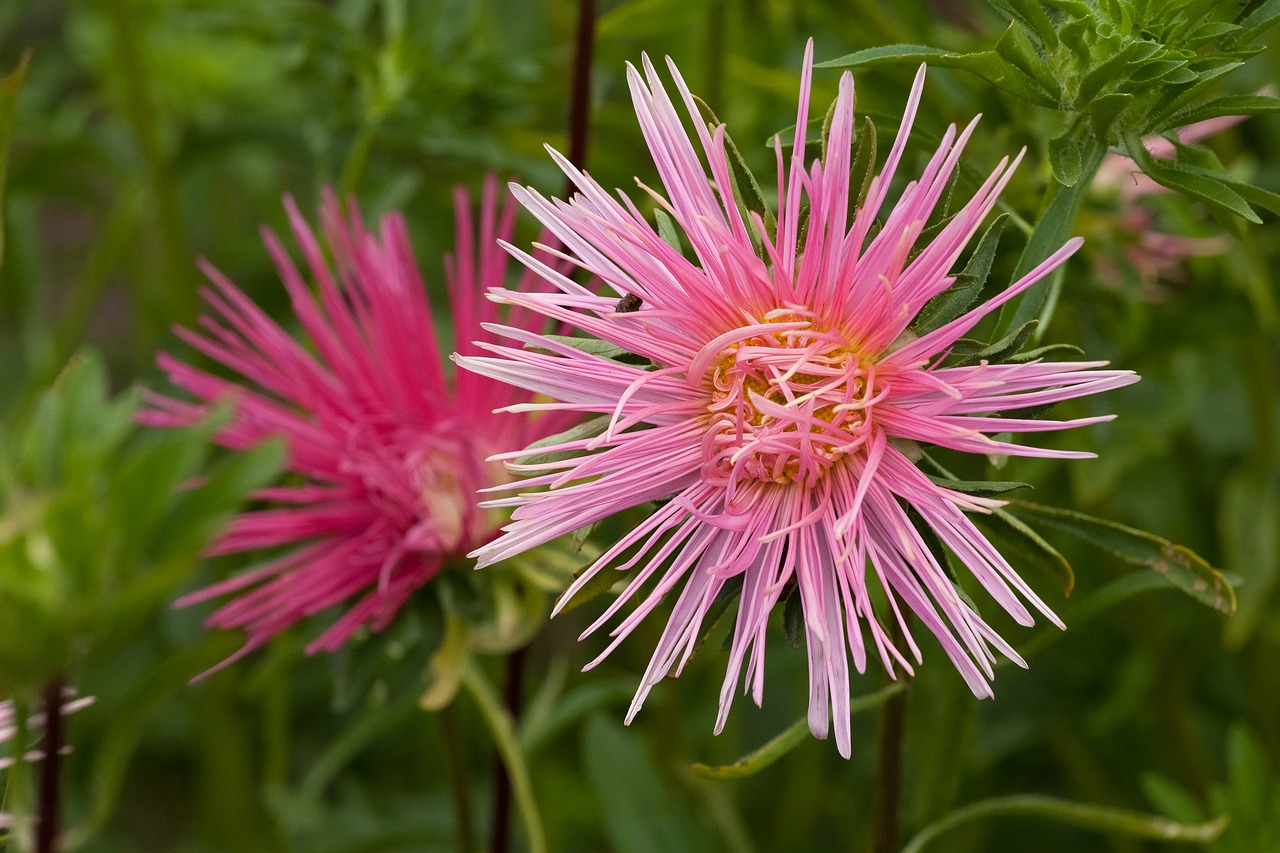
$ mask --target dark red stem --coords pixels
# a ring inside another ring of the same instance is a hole
[[[42,751],[44,755],[41,767],[35,846],[36,853],[57,853],[60,828],[60,786],[61,752],[64,743],[62,710],[63,698],[63,679],[56,676],[46,687],[43,698],[45,721]]]

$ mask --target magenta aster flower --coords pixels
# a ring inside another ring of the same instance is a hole
[[[516,410],[598,412],[609,420],[601,434],[539,449],[562,455],[520,466],[533,477],[497,488],[517,491],[488,505],[516,507],[503,535],[475,551],[481,567],[648,500],[671,498],[603,554],[565,593],[566,600],[601,571],[637,569],[624,591],[583,635],[594,632],[633,600],[639,602],[614,628],[605,656],[668,596],[672,612],[629,712],[632,719],[652,686],[682,667],[698,643],[704,616],[727,582],[741,580],[741,592],[716,731],[723,727],[738,681],[761,703],[767,621],[771,610],[792,586],[802,602],[810,675],[809,723],[814,735],[825,738],[832,718],[840,753],[850,755],[849,656],[860,673],[873,653],[891,673],[911,670],[924,656],[902,614],[909,609],[942,647],[977,696],[989,696],[994,651],[1022,661],[961,597],[906,514],[912,508],[1018,623],[1032,624],[1030,606],[1061,623],[964,514],[1000,504],[940,487],[915,466],[909,448],[920,442],[972,453],[1074,458],[1092,454],[1019,445],[988,434],[1056,430],[1108,419],[1060,421],[994,416],[1000,410],[1039,406],[1127,385],[1137,378],[1129,371],[1099,370],[1103,362],[939,366],[953,344],[979,320],[1061,264],[1081,243],[1074,239],[995,299],[917,338],[907,328],[923,305],[955,281],[950,272],[1017,164],[1004,161],[931,243],[916,245],[974,127],[948,130],[937,153],[885,214],[880,213],[904,151],[923,83],[922,68],[888,159],[851,222],[848,211],[855,92],[850,74],[841,79],[824,163],[805,164],[801,145],[786,163],[779,147],[777,233],[734,203],[723,126],[708,130],[674,64],[668,66],[697,135],[691,139],[655,70],[646,58],[643,74],[628,70],[633,106],[668,195],[651,195],[676,224],[693,259],[668,244],[623,195],[620,202],[552,152],[579,191],[570,202],[548,200],[528,188],[513,191],[586,269],[616,292],[598,296],[522,252],[512,251],[562,293],[491,292],[497,302],[530,309],[652,361],[649,369],[513,327],[497,329],[516,346],[482,345],[493,357],[459,356],[456,361],[473,371],[558,400],[520,404]],[[805,59],[796,127],[807,126],[812,47]],[[899,649],[880,620],[892,612],[907,648]],[[879,613],[872,600],[883,593],[889,606]]]
[[[379,237],[366,231],[355,209],[346,220],[335,197],[327,193],[319,213],[336,278],[319,242],[290,199],[285,199],[292,229],[319,290],[315,297],[275,235],[263,233],[310,348],[293,338],[220,273],[204,264],[213,286],[202,293],[213,313],[201,319],[201,333],[177,328],[178,337],[240,376],[237,380],[222,379],[162,353],[157,359],[173,384],[196,396],[198,404],[152,394],[146,423],[183,427],[204,418],[217,400],[234,399],[234,418],[217,436],[222,445],[242,450],[275,436],[286,441],[291,482],[261,491],[255,497],[271,506],[242,513],[211,548],[212,555],[285,547],[290,550],[259,567],[184,597],[179,606],[235,595],[207,619],[209,627],[246,629],[248,642],[224,666],[304,617],[350,602],[345,613],[307,647],[334,651],[364,625],[377,632],[386,626],[406,600],[452,561],[485,543],[498,531],[492,514],[477,507],[476,491],[507,479],[501,465],[485,461],[489,455],[567,427],[566,415],[532,418],[494,416],[493,409],[529,399],[511,387],[473,374],[447,375],[437,342],[432,311],[412,254],[403,218],[394,214],[383,218]],[[499,211],[497,182],[486,182],[477,241],[465,192],[457,195],[457,254],[445,261],[454,329],[466,352],[484,324],[500,320],[500,308],[483,298],[483,288],[503,285],[509,259],[495,238],[511,236],[516,208],[507,201]],[[519,329],[543,322],[539,316],[513,310],[505,319]],[[527,272],[521,286],[538,280]]]

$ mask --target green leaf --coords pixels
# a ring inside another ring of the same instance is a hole
[[[919,335],[940,327],[962,316],[977,301],[988,278],[998,247],[1000,239],[1009,221],[1009,214],[1000,214],[987,228],[964,268],[950,287],[930,300],[919,313],[913,323],[914,329]]]
[[[1226,628],[1225,639],[1231,648],[1241,648],[1257,629],[1268,610],[1276,586],[1280,579],[1280,526],[1274,522],[1280,517],[1280,479],[1265,467],[1247,465],[1231,473],[1222,484],[1217,523],[1225,567],[1247,579],[1248,583],[1241,587],[1237,615]]]
[[[682,804],[682,798],[669,788],[638,732],[626,730],[606,717],[598,715],[589,719],[583,731],[581,749],[587,777],[602,807],[601,823],[610,843],[608,849],[622,853],[682,853],[710,849],[703,832],[690,818],[688,807]]]
[[[1144,793],[1155,808],[1168,817],[1183,823],[1193,824],[1203,822],[1205,818],[1203,810],[1192,794],[1169,780],[1156,774],[1145,774],[1141,780]]]
[[[765,239],[771,241],[775,238],[776,228],[776,218],[771,208],[765,199],[761,188],[738,148],[726,132],[724,136],[725,149],[734,184],[734,193],[738,202],[749,211],[761,215],[765,228]],[[709,106],[694,95],[694,100],[707,123],[712,128],[720,127],[721,123]]]
[[[1058,35],[1040,3],[1036,0],[987,0],[990,4],[1006,14],[1011,18],[1024,24],[1034,32],[1046,46],[1052,48],[1058,44]]]
[[[793,587],[787,596],[784,608],[783,618],[785,635],[789,648],[793,651],[798,650],[804,639],[804,621],[803,600],[798,587]]]
[[[1156,158],[1147,151],[1136,134],[1128,133],[1124,138],[1127,152],[1148,176],[1163,186],[1186,194],[1203,201],[1214,209],[1235,214],[1255,224],[1260,224],[1261,220],[1244,199],[1215,174],[1174,162]]]
[[[0,268],[3,267],[5,243],[5,194],[8,158],[14,131],[17,102],[33,52],[29,48],[23,55],[16,69],[4,77],[0,77]]]
[[[1280,98],[1255,95],[1233,95],[1218,98],[1201,105],[1177,113],[1166,122],[1167,127],[1179,127],[1209,119],[1230,116],[1248,116],[1270,114],[1280,112]]]
[[[1162,841],[1209,842],[1221,835],[1228,822],[1226,815],[1202,824],[1182,824],[1162,817],[1124,809],[1077,803],[1052,797],[1033,795],[1016,795],[987,799],[959,808],[920,831],[903,849],[901,853],[919,853],[936,838],[966,823],[997,816],[1025,816],[1036,817],[1093,830],[1105,836],[1120,835],[1135,838]]]
[[[613,416],[605,414],[580,423],[563,432],[537,440],[524,449],[526,454],[517,458],[515,464],[524,466],[535,465],[567,459],[581,454],[581,451],[561,451],[535,452],[540,448],[591,438],[601,435],[607,428]],[[544,472],[513,471],[516,476],[537,476]]]
[[[1090,101],[1087,108],[1091,127],[1096,138],[1106,143],[1113,141],[1111,130],[1121,114],[1134,100],[1134,95],[1127,93],[1116,92],[1102,95]]]
[[[1079,181],[1082,175],[1081,146],[1079,140],[1069,137],[1060,137],[1049,141],[1048,146],[1049,161],[1054,178],[1060,183],[1068,187],[1073,186]]]
[[[1010,507],[1034,515],[1045,525],[1080,538],[1132,564],[1150,568],[1172,584],[1208,606],[1228,614],[1235,612],[1236,600],[1233,588],[1224,576],[1191,550],[1150,533],[1072,510],[1044,506],[1011,499]]]
[[[855,210],[860,208],[865,202],[875,169],[877,150],[877,134],[875,126],[869,117],[864,116],[862,129],[858,138],[857,147],[851,167],[850,182],[851,193],[850,198]]]
[[[985,360],[990,363],[1002,363],[1010,356],[1016,353],[1029,342],[1040,321],[1034,319],[1027,322],[995,343],[988,344],[970,339],[961,339],[952,347],[951,357],[959,357],[952,363],[956,366],[964,366],[978,363]]]
[[[1003,508],[993,510],[991,515],[972,515],[972,520],[1009,560],[1015,559],[1034,568],[1054,580],[1065,595],[1069,596],[1074,588],[1075,579],[1073,567],[1062,554],[1042,537],[1039,533]]]
[[[636,365],[649,363],[648,359],[634,354],[622,348],[608,342],[593,338],[548,334],[543,336],[547,339],[589,354],[628,364]],[[524,348],[536,350],[540,348],[535,344],[525,344]]]
[[[885,66],[924,62],[934,66],[961,69],[977,75],[1010,93],[1032,103],[1053,108],[1058,106],[1056,98],[1028,74],[1010,63],[993,50],[963,54],[920,45],[896,44],[861,50],[840,58],[817,64],[819,68],[848,68]]]
[[[759,772],[775,762],[809,737],[808,716],[799,719],[785,730],[757,749],[730,764],[724,765],[710,765],[695,763],[691,769],[694,774],[703,778],[722,780],[746,778]],[[875,709],[906,689],[906,683],[899,682],[867,695],[850,699],[850,714]]]
[[[619,582],[631,577],[629,572],[620,572],[607,567],[598,572],[577,591],[572,598],[561,607],[558,613],[565,613],[573,610],[587,603],[608,591]]]
[[[1084,351],[1072,344],[1056,343],[1016,353],[1005,358],[1005,363],[1025,363],[1044,358],[1052,354],[1059,354],[1072,357],[1084,357]]]
[[[683,250],[678,229],[674,221],[660,206],[654,210],[658,236],[678,253],[683,253]]]
[[[1251,42],[1280,19],[1280,0],[1266,0],[1239,22],[1240,29],[1224,42],[1224,48],[1247,44]]]
[[[1055,100],[1060,100],[1062,95],[1060,82],[1023,29],[1015,24],[1008,27],[995,46],[996,52],[1011,66],[1024,73]]]
[[[1021,482],[1009,481],[966,481],[928,475],[930,480],[938,485],[962,493],[982,497],[991,497],[1019,489],[1032,488],[1030,484]]]

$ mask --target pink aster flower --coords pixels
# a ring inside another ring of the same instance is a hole
[[[636,569],[625,589],[583,636],[637,602],[613,629],[606,656],[669,596],[670,617],[626,719],[632,719],[652,686],[682,667],[697,645],[708,608],[731,578],[741,580],[741,591],[715,731],[722,729],[739,681],[761,703],[767,616],[792,587],[802,603],[809,665],[809,724],[819,738],[833,725],[840,752],[850,755],[849,659],[860,673],[875,654],[891,674],[911,670],[924,656],[903,613],[912,612],[979,696],[989,696],[994,651],[1022,662],[955,589],[906,513],[912,508],[1016,622],[1032,625],[1032,609],[1060,622],[964,514],[1000,504],[938,486],[913,463],[909,448],[921,442],[971,453],[1076,458],[1092,454],[1009,443],[988,434],[1065,429],[1108,419],[1057,421],[994,414],[1092,394],[1136,381],[1131,371],[1100,370],[1104,362],[939,366],[953,344],[981,319],[1050,272],[1081,246],[1073,239],[1009,289],[950,323],[914,338],[907,326],[926,303],[953,283],[952,269],[1018,163],[1004,160],[931,243],[916,245],[924,224],[942,195],[974,126],[948,130],[938,151],[892,206],[882,212],[920,100],[922,67],[892,149],[856,215],[849,216],[854,80],[842,76],[825,162],[805,163],[800,145],[788,159],[777,149],[779,215],[775,234],[769,235],[759,215],[745,216],[733,200],[723,127],[707,128],[674,64],[667,64],[696,135],[689,137],[676,106],[646,58],[643,74],[629,67],[628,78],[638,119],[667,193],[651,195],[676,224],[692,258],[667,244],[626,197],[615,198],[552,152],[579,191],[570,202],[550,201],[528,188],[514,193],[563,243],[579,265],[616,292],[598,296],[517,249],[511,251],[562,291],[556,294],[492,291],[491,299],[535,311],[652,361],[652,367],[636,366],[513,327],[496,330],[516,345],[483,344],[492,355],[456,357],[467,369],[555,399],[520,404],[513,409],[603,413],[609,424],[600,435],[540,449],[565,454],[524,468],[532,478],[498,487],[516,493],[488,505],[516,507],[503,535],[474,552],[481,567],[645,501],[671,498],[604,553],[567,591],[561,603],[602,571]],[[807,126],[812,46],[805,59],[796,127]],[[894,642],[882,618],[898,621],[905,649]],[[753,230],[767,257],[752,249]]]
[[[294,339],[216,269],[202,265],[213,286],[202,293],[212,312],[201,319],[201,331],[175,330],[182,340],[239,376],[235,381],[217,377],[163,353],[157,359],[173,383],[200,400],[194,403],[152,394],[146,423],[182,427],[202,419],[219,400],[234,400],[234,418],[216,437],[222,445],[240,450],[277,436],[285,441],[291,482],[260,491],[255,497],[270,506],[242,513],[209,550],[213,555],[287,547],[264,565],[184,597],[179,606],[235,595],[206,620],[209,627],[246,630],[247,642],[224,666],[299,620],[338,605],[348,607],[307,649],[334,651],[362,627],[384,629],[408,598],[453,561],[487,542],[498,531],[491,513],[476,507],[476,491],[507,479],[501,466],[485,460],[491,454],[566,428],[566,415],[518,418],[494,416],[493,409],[529,399],[511,387],[473,374],[447,375],[437,342],[432,310],[412,255],[404,220],[395,214],[384,217],[379,236],[367,231],[354,208],[346,219],[335,196],[327,193],[319,213],[336,277],[319,242],[290,199],[285,202],[294,234],[319,290],[315,297],[280,242],[268,231],[263,234],[309,346]],[[483,288],[503,285],[509,259],[495,239],[511,236],[516,208],[507,201],[499,211],[497,182],[490,179],[485,186],[477,241],[465,192],[456,195],[457,253],[445,261],[453,324],[461,343],[483,334],[480,325],[501,319],[500,308],[482,297]],[[507,313],[507,322],[523,330],[542,323],[542,317],[517,310]],[[527,272],[521,286],[537,281]]]

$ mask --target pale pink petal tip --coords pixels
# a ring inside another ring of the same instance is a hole
[[[925,68],[915,76],[899,132],[861,207],[850,215],[850,173],[855,124],[852,77],[841,78],[824,162],[805,162],[803,144],[788,155],[776,144],[778,216],[769,239],[760,215],[746,216],[723,188],[733,183],[723,127],[708,128],[673,62],[674,97],[647,58],[626,73],[637,118],[665,191],[651,196],[679,231],[681,250],[673,249],[625,196],[611,194],[557,156],[577,190],[571,204],[547,199],[530,188],[515,195],[562,244],[565,255],[604,286],[587,292],[534,259],[515,253],[557,292],[512,294],[509,300],[558,324],[643,357],[640,365],[602,358],[525,331],[500,330],[512,342],[457,361],[474,374],[539,395],[537,407],[607,416],[609,426],[597,436],[559,448],[570,456],[533,471],[518,490],[491,503],[515,509],[501,535],[472,552],[484,565],[656,499],[660,506],[594,561],[564,597],[605,571],[626,579],[626,586],[585,634],[609,625],[609,642],[592,667],[661,606],[670,616],[626,716],[633,719],[652,687],[681,670],[699,644],[716,597],[734,592],[737,608],[715,730],[722,730],[739,689],[761,703],[770,614],[787,596],[799,596],[809,668],[809,726],[816,738],[832,735],[842,756],[852,752],[851,676],[877,658],[894,679],[944,655],[978,697],[989,697],[997,656],[1022,661],[960,594],[930,546],[939,541],[969,573],[965,585],[1028,626],[1037,612],[1054,624],[1062,623],[968,517],[1001,505],[942,487],[917,467],[921,445],[974,454],[1076,458],[1093,454],[994,438],[1088,426],[1103,418],[999,417],[1002,411],[1041,407],[1123,387],[1138,377],[1095,362],[947,365],[946,356],[979,322],[1063,265],[1082,243],[1074,237],[1002,293],[939,328],[918,332],[910,326],[927,302],[947,289],[1022,156],[1002,160],[930,242],[920,236],[944,198],[977,121],[946,131],[940,147],[891,204],[889,194],[908,165],[905,145],[924,94]],[[806,49],[796,127],[806,127],[812,80],[812,44]],[[933,530],[927,543],[917,522]]]

